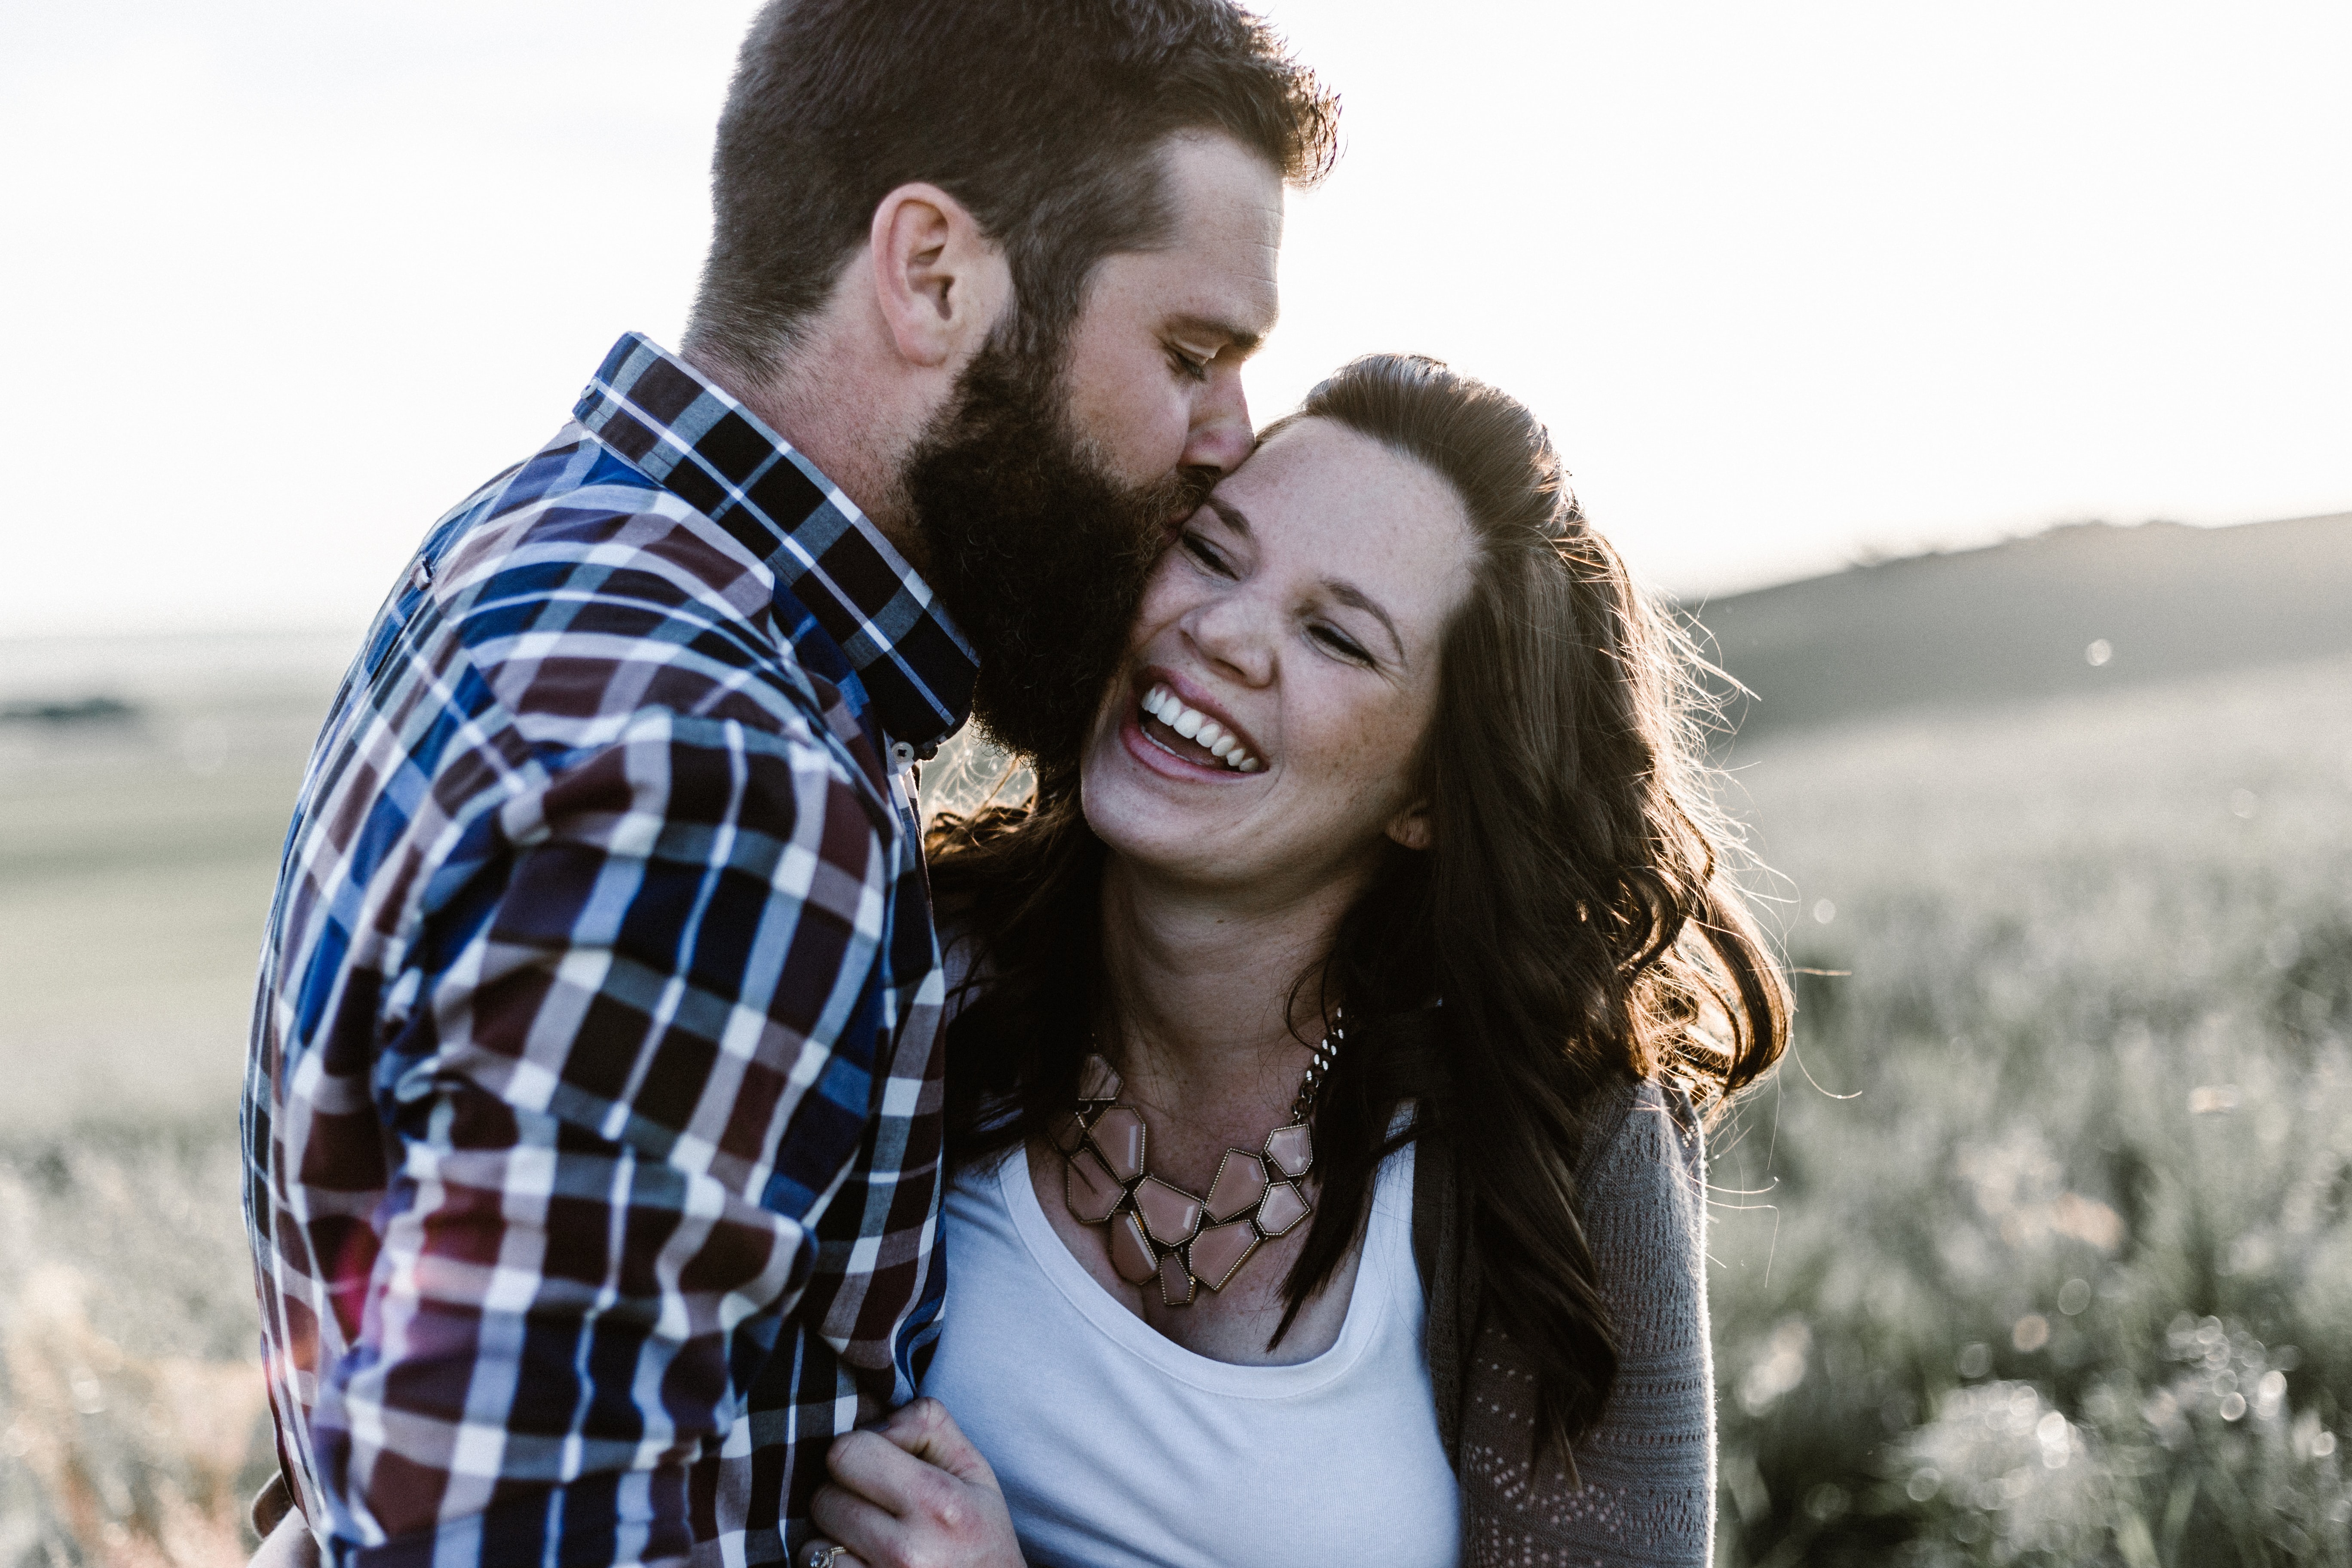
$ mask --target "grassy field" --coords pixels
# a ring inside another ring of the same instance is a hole
[[[0,725],[0,1567],[231,1565],[250,1551],[241,1503],[268,1471],[269,1436],[255,1362],[251,1282],[237,1211],[236,1111],[254,963],[284,827],[304,758],[346,649],[342,638],[268,637],[0,645],[0,710],[104,695],[126,702],[121,717],[65,724],[24,718]]]
[[[2339,1435],[2352,1405],[2352,660],[1948,720],[1918,718],[1773,737],[1734,758],[1760,854],[1780,872],[1789,952],[1803,973],[1797,1057],[1718,1142],[1715,1304],[1724,1448],[1724,1562],[1738,1563],[2026,1563],[2192,1565],[2352,1562]]]
[[[2352,667],[2341,662],[2073,698],[1958,719],[1917,716],[1773,734],[1732,759],[1793,962],[1809,969],[1797,1058],[1717,1139],[1713,1286],[1724,1458],[1725,1564],[2352,1563],[2339,1436],[2352,1427]],[[288,803],[341,649],[215,646],[141,652],[108,679],[141,716],[108,724],[0,724],[0,1566],[227,1564],[243,1552],[236,1500],[268,1462],[236,1190],[235,1107],[251,964]],[[23,658],[0,667],[0,694],[89,695]]]

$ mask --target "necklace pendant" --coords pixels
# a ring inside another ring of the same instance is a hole
[[[1049,1129],[1050,1141],[1066,1160],[1066,1199],[1071,1215],[1084,1224],[1105,1226],[1109,1260],[1118,1278],[1136,1288],[1155,1281],[1165,1308],[1196,1305],[1202,1289],[1220,1293],[1266,1243],[1290,1234],[1314,1212],[1306,1182],[1316,1159],[1309,1117],[1321,1082],[1334,1064],[1340,1029],[1318,1046],[1294,1103],[1293,1121],[1271,1131],[1259,1150],[1227,1149],[1204,1197],[1150,1173],[1148,1130],[1139,1109],[1118,1099],[1124,1080],[1102,1056],[1091,1054],[1083,1068],[1078,1102]]]
[[[1160,1266],[1160,1260],[1136,1215],[1129,1212],[1122,1212],[1112,1217],[1108,1245],[1111,1264],[1121,1279],[1131,1285],[1140,1285],[1151,1279]]]
[[[1187,1268],[1200,1284],[1213,1291],[1222,1291],[1263,1242],[1256,1226],[1247,1217],[1206,1228],[1187,1247]]]
[[[1151,1239],[1160,1247],[1174,1248],[1191,1240],[1198,1229],[1202,1216],[1202,1199],[1155,1176],[1147,1175],[1131,1190],[1134,1206]]]
[[[1262,1234],[1271,1240],[1285,1236],[1313,1211],[1311,1201],[1291,1182],[1273,1184],[1257,1211],[1255,1221]]]
[[[1212,1223],[1227,1223],[1247,1213],[1264,1197],[1268,1183],[1265,1163],[1258,1154],[1229,1148],[1221,1161],[1203,1205]]]
[[[1194,1304],[1199,1282],[1188,1266],[1182,1254],[1178,1249],[1171,1249],[1162,1257],[1158,1272],[1158,1284],[1163,1305],[1170,1308],[1189,1307]]]

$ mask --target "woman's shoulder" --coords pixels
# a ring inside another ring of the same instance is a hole
[[[1587,1110],[1580,1152],[1572,1169],[1577,1207],[1588,1235],[1650,1230],[1660,1215],[1673,1214],[1685,1230],[1703,1223],[1705,1149],[1702,1120],[1685,1092],[1673,1083],[1626,1072],[1600,1090]],[[1415,1175],[1415,1243],[1426,1280],[1440,1267],[1469,1267],[1466,1254],[1451,1246],[1449,1233],[1459,1219],[1457,1163],[1478,1155],[1457,1139],[1442,1139],[1425,1149]]]
[[[1695,1192],[1703,1185],[1704,1142],[1701,1120],[1685,1090],[1669,1081],[1626,1073],[1598,1094],[1586,1123],[1583,1144],[1576,1168],[1576,1186],[1588,1206],[1605,1198],[1631,1196],[1680,1187]]]

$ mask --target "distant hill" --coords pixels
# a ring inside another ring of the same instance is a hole
[[[1987,548],[1906,558],[1685,606],[1712,637],[1717,659],[1755,695],[1735,700],[1730,710],[1743,735],[1928,704],[1976,706],[2352,652],[2352,512],[2212,530],[2169,523],[2069,525]]]

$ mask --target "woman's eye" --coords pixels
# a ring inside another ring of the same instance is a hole
[[[1335,628],[1324,626],[1310,627],[1310,635],[1330,650],[1344,658],[1361,663],[1370,663],[1370,657],[1356,641]]]
[[[1181,547],[1202,566],[1219,574],[1229,575],[1230,570],[1222,553],[1199,532],[1187,532],[1181,538]]]

